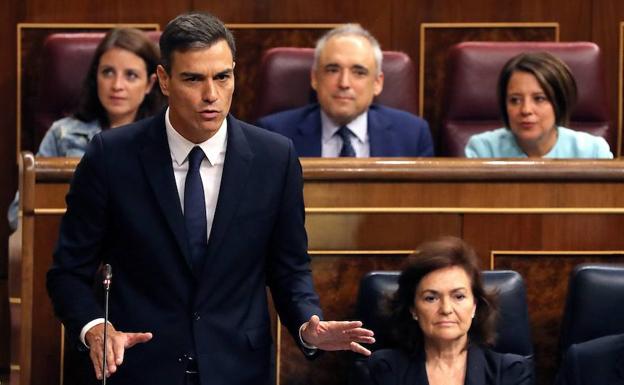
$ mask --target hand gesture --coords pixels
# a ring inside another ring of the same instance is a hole
[[[149,341],[152,337],[152,333],[126,333],[117,331],[109,322],[107,332],[107,361],[106,376],[108,377],[116,371],[118,365],[122,364],[125,349],[130,348],[139,343],[143,343]],[[85,340],[90,350],[90,355],[95,371],[96,376],[98,380],[102,380],[103,347],[104,323],[96,325],[89,329],[85,335]]]
[[[314,315],[302,326],[301,335],[305,342],[320,349],[329,351],[342,350],[349,350],[367,356],[371,354],[369,350],[360,345],[362,343],[370,344],[375,342],[374,333],[370,330],[362,328],[362,322],[358,321],[320,321],[318,316]]]

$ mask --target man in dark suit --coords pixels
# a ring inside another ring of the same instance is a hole
[[[317,42],[313,67],[311,71],[311,86],[317,92],[318,103],[270,115],[260,119],[257,125],[291,138],[300,157],[327,157],[346,156],[367,157],[371,156],[388,157],[404,157],[433,156],[432,140],[428,125],[423,119],[404,111],[373,104],[373,98],[381,93],[383,87],[382,52],[378,42],[370,33],[357,24],[347,24],[330,31]]]
[[[197,13],[178,16],[167,25],[160,40],[162,63],[157,70],[161,89],[169,100],[169,107],[158,116],[95,136],[75,172],[67,198],[67,211],[62,221],[59,238],[47,284],[55,310],[65,326],[72,344],[87,347],[97,378],[102,377],[104,327],[102,306],[92,289],[99,264],[110,263],[114,269],[108,331],[105,375],[111,375],[110,384],[202,384],[206,385],[267,384],[270,378],[271,334],[265,286],[269,287],[280,318],[308,356],[319,350],[349,349],[365,354],[370,353],[358,343],[373,342],[372,332],[361,328],[359,322],[319,321],[321,312],[311,277],[304,221],[301,168],[290,140],[237,120],[229,114],[234,85],[234,39],[221,21],[210,15]]]
[[[598,338],[593,340],[578,344],[571,345],[568,350],[558,376],[557,385],[624,385],[624,334],[620,334]]]

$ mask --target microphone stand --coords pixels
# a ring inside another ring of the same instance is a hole
[[[112,276],[112,269],[110,264],[104,264],[104,277],[103,284],[105,292],[104,315],[104,324],[103,347],[102,372],[102,384],[106,385],[107,378],[106,374],[107,362],[107,330],[108,323],[109,301],[109,292]]]

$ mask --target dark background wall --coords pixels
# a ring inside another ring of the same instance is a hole
[[[7,0],[0,2],[0,14],[4,17],[0,27],[0,105],[4,106],[0,118],[2,137],[0,141],[0,211],[2,217],[17,187],[16,143],[17,23],[159,23],[162,27],[176,14],[191,10],[206,10],[215,14],[227,23],[326,23],[359,22],[377,36],[383,48],[407,52],[419,66],[421,23],[529,22],[555,22],[559,24],[560,41],[575,41],[582,40],[596,42],[603,50],[612,121],[614,125],[618,125],[618,82],[622,80],[619,72],[621,23],[624,19],[624,3],[620,0],[526,0],[522,1],[494,0],[390,0],[382,2],[355,0],[332,1],[244,0],[235,1],[185,0],[110,0],[105,2],[90,0]],[[8,372],[9,360],[8,342],[7,253],[8,226],[5,220],[0,220],[0,371]],[[424,94],[425,101],[434,95]],[[236,67],[240,74],[245,68]]]

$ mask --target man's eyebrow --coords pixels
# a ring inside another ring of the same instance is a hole
[[[365,66],[360,64],[356,64],[351,67],[352,69],[368,71],[370,70]]]
[[[186,77],[184,78],[192,77],[199,78],[203,78],[206,76],[202,74],[194,72],[182,72],[178,75],[181,77]]]
[[[233,73],[233,69],[231,68],[227,68],[229,69],[226,69],[217,73],[215,76],[219,76],[232,74]]]

